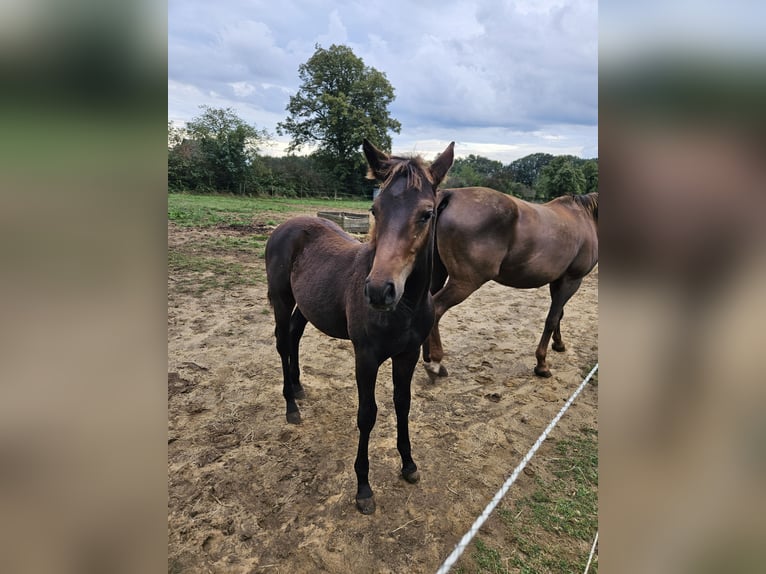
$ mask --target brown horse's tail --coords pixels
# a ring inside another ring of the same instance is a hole
[[[452,194],[451,190],[446,192],[440,192],[436,210],[437,217],[436,220],[436,231],[434,239],[433,256],[433,267],[430,290],[432,294],[437,293],[444,285],[448,276],[447,270],[439,254],[438,245],[438,223],[440,215],[449,203]]]

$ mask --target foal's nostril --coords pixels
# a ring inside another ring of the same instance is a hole
[[[393,282],[388,281],[384,288],[384,300],[386,304],[390,304],[394,301],[395,297],[395,287]]]
[[[384,308],[391,308],[396,299],[396,289],[393,281],[387,281],[381,284],[377,284],[369,279],[364,283],[364,296],[366,301],[374,308],[380,310]]]

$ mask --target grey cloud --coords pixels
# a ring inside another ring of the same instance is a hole
[[[169,16],[169,81],[193,87],[202,95],[214,93],[250,118],[279,118],[264,127],[273,132],[276,122],[284,118],[289,95],[298,89],[298,66],[313,54],[315,44],[345,43],[367,64],[385,73],[397,93],[390,112],[403,124],[401,139],[409,137],[406,133],[451,132],[455,137],[469,129],[500,144],[511,133],[532,133],[553,125],[584,137],[581,126],[590,126],[591,140],[585,145],[595,150],[597,117],[597,30],[595,1],[534,2],[524,9],[519,3],[490,0],[405,3],[394,0],[388,3],[322,2],[303,0],[201,3],[171,1]]]

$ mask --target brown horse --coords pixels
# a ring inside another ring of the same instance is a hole
[[[435,323],[429,338],[422,348],[426,370],[433,381],[436,376],[447,376],[446,368],[441,364],[443,353],[438,322],[448,309],[460,303],[487,281],[493,280],[503,285],[518,288],[536,288],[549,284],[552,302],[536,353],[537,364],[534,371],[538,376],[550,377],[551,373],[546,363],[547,348],[552,334],[554,351],[566,350],[559,331],[564,305],[578,289],[584,276],[592,270],[598,261],[597,221],[598,217],[598,193],[560,197],[544,204],[533,204],[491,189],[478,187],[440,190],[437,207],[438,219],[432,291],[434,295]]]
[[[276,343],[283,369],[283,395],[286,401],[286,416],[289,423],[299,423],[301,419],[296,400],[305,396],[301,383],[298,356],[299,342],[308,321],[328,336],[351,340],[354,348],[358,402],[357,425],[360,433],[355,468],[358,484],[356,499],[358,509],[366,515],[375,511],[375,503],[369,481],[368,441],[376,419],[375,385],[379,366],[391,357],[397,427],[397,445],[402,461],[401,475],[410,483],[419,481],[419,473],[411,455],[408,424],[411,380],[418,358],[420,347],[433,325],[433,304],[429,290],[432,271],[437,187],[453,163],[454,141],[428,168],[420,158],[392,157],[380,151],[365,139],[363,148],[369,167],[368,177],[382,180],[381,191],[370,209],[376,221],[368,243],[361,243],[332,222],[314,217],[297,217],[284,223],[274,230],[267,243],[265,256],[268,281],[268,296],[274,310]]]

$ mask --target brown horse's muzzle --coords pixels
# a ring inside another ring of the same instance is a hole
[[[395,309],[398,299],[394,282],[389,280],[381,281],[374,281],[368,276],[365,282],[364,289],[365,300],[370,307],[378,311],[391,311]]]

